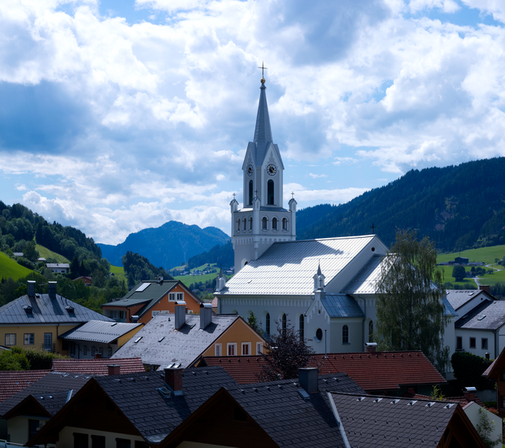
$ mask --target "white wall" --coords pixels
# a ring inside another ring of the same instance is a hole
[[[486,416],[490,419],[493,424],[494,429],[491,434],[490,439],[495,440],[499,439],[501,443],[496,443],[494,447],[501,447],[502,433],[502,419],[494,414],[484,409],[480,406],[474,402],[465,407],[464,411],[474,426],[476,428],[480,421],[481,417],[479,410],[482,409]]]

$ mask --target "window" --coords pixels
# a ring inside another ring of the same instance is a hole
[[[278,230],[278,220],[277,218],[273,218],[272,223],[272,229],[274,230]]]
[[[248,193],[249,199],[249,205],[252,205],[253,201],[253,182],[251,179],[249,182],[249,189]]]
[[[253,228],[253,218],[251,218],[253,217],[249,218],[249,230],[251,230],[252,232]]]
[[[287,231],[288,229],[288,222],[287,218],[283,218],[282,223],[282,229],[283,231]]]
[[[121,311],[120,309],[119,313],[119,317],[120,319],[124,319],[125,315],[125,311]]]
[[[274,181],[270,179],[267,183],[267,204],[270,205],[274,205]]]
[[[76,344],[72,342],[70,342],[70,355],[75,355],[76,348]]]
[[[369,325],[369,341],[367,342],[373,342],[373,322],[374,321],[370,320]]]
[[[251,344],[250,342],[246,342],[241,344],[242,348],[242,356],[251,355]]]
[[[481,347],[483,350],[487,350],[488,348],[488,339],[486,338],[482,338],[481,343]]]
[[[269,313],[266,314],[265,327],[265,331],[268,336],[270,333],[270,317]]]
[[[25,333],[24,336],[24,345],[34,345],[34,333]]]
[[[52,333],[44,333],[44,350],[47,351],[51,351],[52,349]]]
[[[116,438],[116,448],[131,448],[131,441],[128,439]]]
[[[96,348],[95,346],[91,346],[91,356],[93,356],[94,357],[96,353]]]
[[[316,333],[315,337],[317,341],[321,341],[323,338],[323,333],[322,329],[318,328],[316,331]]]
[[[258,355],[262,353],[263,353],[263,346],[261,342],[257,342],[256,345],[256,355]]]
[[[8,346],[12,346],[16,345],[16,334],[14,333],[6,333],[5,336],[5,345]]]
[[[475,349],[476,347],[476,338],[474,337],[470,337],[469,342],[469,347]]]
[[[461,350],[463,349],[462,344],[462,337],[460,336],[458,336],[456,342],[456,350]]]
[[[342,329],[342,343],[344,344],[348,344],[349,342],[349,330],[347,325],[344,325]]]
[[[243,228],[245,232],[247,228],[247,222],[245,217],[243,220]]]
[[[88,448],[88,436],[87,434],[77,433],[73,433],[74,443],[74,448]]]
[[[268,226],[268,221],[266,217],[263,217],[262,220],[262,230],[267,230]]]
[[[28,422],[28,437],[29,439],[33,437],[37,432],[39,427],[39,420],[29,419]]]
[[[108,347],[107,352],[107,357],[109,357],[109,359],[112,355],[112,348],[110,347]]]
[[[105,436],[103,436],[91,435],[91,443],[92,447],[90,448],[106,448],[106,440]]]
[[[304,316],[302,313],[299,317],[299,334],[300,340],[302,340],[303,342],[304,336]]]
[[[215,356],[221,356],[222,354],[222,344],[218,343],[219,344],[215,344]]]
[[[103,355],[103,347],[99,347],[99,353],[102,357]]]
[[[235,343],[229,343],[227,344],[228,356],[236,356],[237,352],[237,344]]]
[[[83,355],[87,355],[88,351],[88,347],[89,346],[85,345],[83,347]]]
[[[285,313],[282,316],[281,323],[282,321],[282,335],[284,336],[286,335],[287,323],[287,317]]]
[[[240,226],[241,220],[239,219],[237,219],[237,231],[240,231]]]
[[[148,443],[141,441],[135,441],[135,448],[150,448],[148,444]]]
[[[184,299],[184,293],[180,292],[172,292],[170,293],[169,294],[169,301],[183,301]]]

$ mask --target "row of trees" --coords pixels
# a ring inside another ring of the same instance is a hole
[[[131,288],[140,281],[150,279],[155,279],[160,276],[167,280],[172,280],[173,278],[163,267],[156,267],[146,258],[136,253],[129,251],[122,257],[123,268],[128,281],[128,288]]]

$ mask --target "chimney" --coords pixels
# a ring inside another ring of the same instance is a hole
[[[305,367],[298,369],[299,377],[299,382],[303,389],[309,394],[318,392],[318,369],[315,367]]]
[[[376,353],[377,343],[371,342],[367,342],[369,343],[365,343],[366,351],[366,352],[371,353]]]
[[[138,315],[132,315],[131,317],[132,323],[138,323],[139,317]]]
[[[57,282],[55,281],[49,281],[48,284],[48,291],[50,299],[56,299],[56,288]]]
[[[479,290],[483,291],[489,294],[490,294],[490,286],[488,285],[479,285]]]
[[[109,376],[114,375],[119,375],[120,373],[120,365],[117,364],[107,365],[108,370],[108,374]]]
[[[211,322],[212,324],[212,304],[210,303],[202,303],[200,306],[200,329],[204,330]]]
[[[34,298],[35,296],[35,286],[36,282],[33,280],[28,280],[27,283],[27,295],[30,297]]]
[[[180,366],[176,368],[164,368],[165,376],[165,382],[167,385],[173,392],[175,396],[182,395],[182,389],[183,381],[182,376],[183,370]]]
[[[103,356],[99,353],[96,353],[94,359],[101,359],[102,357]]]
[[[175,304],[175,330],[179,330],[185,323],[186,306],[186,302],[182,301],[176,301]]]
[[[475,396],[476,388],[474,387],[467,387],[463,390],[464,396],[468,401],[475,401]]]

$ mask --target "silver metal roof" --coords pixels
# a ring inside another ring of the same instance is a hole
[[[317,271],[319,262],[327,285],[360,253],[375,236],[370,234],[365,236],[332,238],[274,243],[258,260],[252,261],[241,269],[233,278],[228,281],[225,288],[219,295],[312,295],[314,288],[313,277]]]
[[[344,289],[344,292],[348,294],[375,294],[377,290],[377,285],[380,278],[383,265],[382,261],[384,257],[380,255],[374,255],[369,261]]]
[[[63,339],[77,341],[86,341],[102,343],[110,343],[140,326],[143,324],[138,323],[121,323],[92,320],[79,327],[69,331],[60,336]]]
[[[478,308],[467,315],[464,316],[456,322],[456,328],[482,330],[496,330],[505,324],[505,300],[498,300],[490,302],[486,308],[484,302]]]
[[[178,332],[174,328],[174,314],[160,314],[152,318],[141,330],[113,355],[111,359],[141,357],[144,364],[165,366],[175,363],[185,367],[189,366],[220,336],[238,319],[239,315],[224,315],[212,316],[212,322],[204,330],[200,330],[200,315],[186,314],[186,323]]]
[[[464,305],[480,293],[483,292],[480,290],[447,290],[446,292],[447,298],[451,305],[456,310]]]
[[[326,294],[324,298],[321,299],[321,302],[325,308],[328,313],[330,317],[365,317],[363,312],[355,300],[355,299],[345,294]]]

